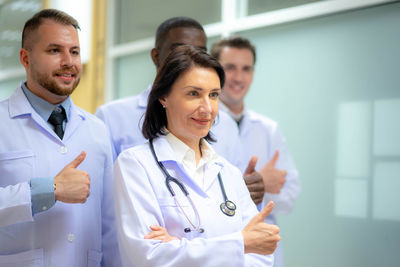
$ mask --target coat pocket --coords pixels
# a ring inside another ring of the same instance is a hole
[[[158,200],[160,209],[163,215],[165,226],[169,234],[174,236],[181,237],[184,232],[184,229],[188,227],[192,227],[191,224],[198,225],[198,221],[199,219],[194,211],[194,207],[189,203],[186,197],[179,198],[177,203],[172,196],[167,198],[159,198]]]
[[[11,151],[0,153],[0,172],[2,175],[2,179],[0,179],[0,187],[4,187],[6,186],[29,181],[32,177],[34,173],[34,159],[35,153],[31,150],[20,150],[16,151]]]
[[[36,250],[32,250],[10,255],[0,255],[0,266],[5,267],[43,267],[44,265],[44,253],[43,249],[34,249]]]

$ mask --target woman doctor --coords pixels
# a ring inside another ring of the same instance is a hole
[[[273,253],[280,238],[278,226],[265,224],[264,219],[272,209],[273,203],[269,203],[259,214],[250,196],[239,170],[214,152],[209,143],[213,141],[210,129],[218,112],[218,97],[224,82],[224,72],[218,62],[204,51],[193,46],[181,45],[172,50],[157,74],[149,99],[142,131],[145,137],[149,142],[122,152],[115,163],[115,198],[120,250],[124,266],[273,266]],[[163,232],[164,227],[168,233]]]

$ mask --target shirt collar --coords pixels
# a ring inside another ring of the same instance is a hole
[[[65,109],[66,115],[66,121],[70,120],[69,119],[71,106],[71,102],[70,97],[69,97],[61,103],[59,104],[54,105],[37,96],[34,94],[29,90],[24,82],[21,86],[22,90],[24,93],[29,102],[35,111],[42,117],[44,121],[47,121],[55,108],[56,107],[60,105]]]
[[[242,112],[238,114],[233,113],[222,101],[219,101],[219,108],[229,114],[236,122],[239,125],[242,120],[244,115],[245,115],[246,111],[247,111],[246,106],[244,108]]]
[[[175,152],[176,160],[181,163],[186,160],[193,162],[195,162],[195,151],[188,146],[173,134],[167,131],[166,138],[171,146],[172,150]],[[209,164],[217,160],[218,156],[217,154],[211,146],[205,139],[201,139],[202,157],[197,167],[204,164]]]

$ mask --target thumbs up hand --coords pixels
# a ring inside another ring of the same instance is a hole
[[[257,162],[257,156],[253,156],[250,160],[246,169],[243,175],[245,182],[250,194],[253,201],[256,205],[260,203],[262,200],[265,192],[264,185],[263,177],[259,173],[255,171],[255,167]]]
[[[271,254],[276,250],[277,244],[280,239],[279,232],[280,230],[278,226],[265,223],[264,220],[271,212],[275,204],[271,201],[257,214],[256,214],[246,226],[242,232],[243,237],[244,239],[245,253],[253,253],[260,254],[264,255]]]
[[[67,203],[85,203],[87,198],[90,193],[90,178],[88,173],[84,171],[78,170],[77,168],[84,160],[86,156],[86,152],[82,151],[75,159],[64,167],[57,175],[54,179],[55,191],[55,199]]]
[[[277,150],[274,155],[272,159],[263,167],[259,171],[261,175],[263,178],[265,188],[265,192],[269,193],[278,194],[279,194],[281,189],[285,183],[286,181],[286,177],[285,179],[287,172],[284,170],[280,170],[274,167],[279,157],[279,151]]]

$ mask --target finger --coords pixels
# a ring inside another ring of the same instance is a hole
[[[161,230],[162,227],[157,225],[150,225],[149,228],[153,231]]]
[[[279,194],[281,189],[281,186],[274,186],[273,188],[272,186],[268,192],[269,193],[275,194]]]
[[[259,221],[264,221],[266,217],[270,214],[273,209],[274,205],[274,203],[275,202],[271,201],[258,213],[259,220],[260,219]]]
[[[259,199],[255,199],[254,202],[256,205],[260,204],[262,202],[263,198],[257,198]]]
[[[160,236],[163,236],[163,233],[160,231],[153,231],[149,233],[144,236],[145,239],[154,239]]]
[[[261,202],[263,198],[264,197],[259,194],[252,194],[251,197],[254,203],[257,205],[260,203],[261,203]]]
[[[264,186],[262,184],[256,183],[251,184],[247,185],[248,191],[251,193],[264,194]]]
[[[84,151],[82,151],[74,160],[67,165],[65,166],[68,167],[77,168],[84,160],[86,156],[86,152]]]
[[[251,173],[253,174],[249,174],[245,176],[244,177],[244,178],[246,185],[257,183],[263,184],[263,179],[260,173],[256,172]]]
[[[244,173],[244,176],[250,174],[255,171],[255,167],[257,163],[257,159],[258,160],[257,156],[253,156],[250,160],[246,169]]]
[[[279,157],[279,150],[276,150],[274,155],[272,159],[267,163],[268,166],[273,167],[274,167]]]
[[[165,238],[165,234],[161,231],[155,231],[151,233],[152,237],[150,238],[155,239],[156,239],[160,240]]]
[[[264,194],[262,193],[264,192],[257,191],[259,192],[255,191],[251,191],[250,194],[251,198],[254,199],[262,198]]]

